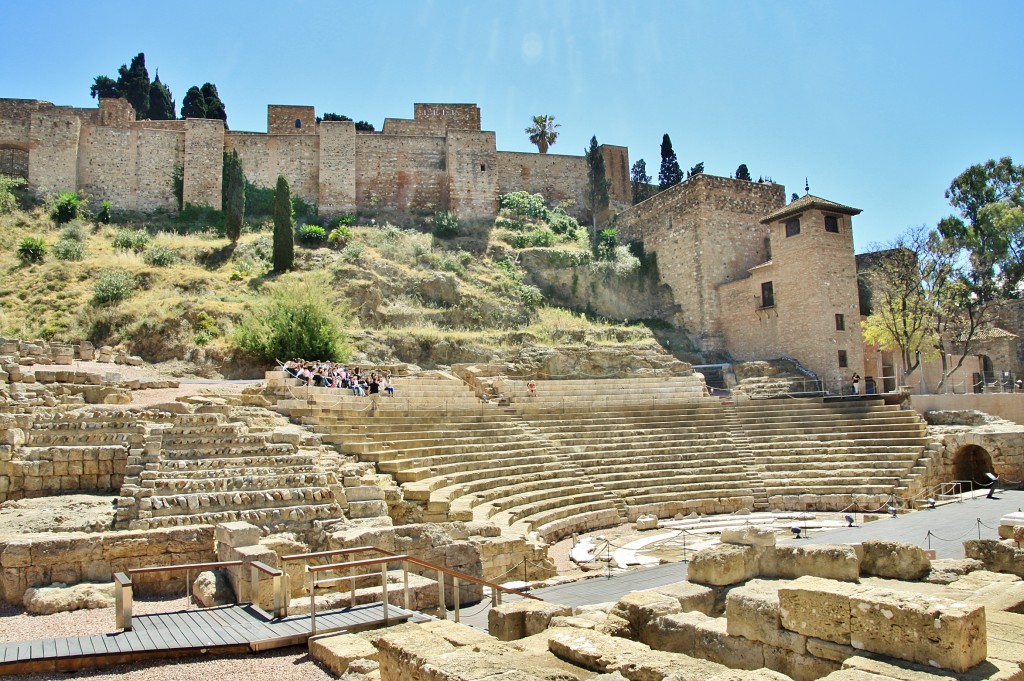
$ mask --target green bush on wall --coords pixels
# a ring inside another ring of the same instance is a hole
[[[45,242],[41,238],[33,237],[25,237],[20,243],[18,249],[18,254],[19,258],[23,264],[39,263],[44,260],[47,249]]]

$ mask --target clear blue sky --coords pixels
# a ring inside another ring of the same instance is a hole
[[[233,130],[266,131],[266,104],[303,104],[369,121],[379,129],[385,117],[411,118],[414,102],[471,102],[481,106],[483,129],[496,131],[498,150],[533,150],[523,131],[534,114],[553,114],[562,127],[552,153],[581,154],[593,134],[603,143],[628,146],[631,162],[644,157],[650,174],[657,176],[661,135],[669,133],[683,169],[701,160],[710,174],[731,175],[740,163],[802,195],[806,176],[813,194],[861,208],[854,230],[858,252],[917,223],[932,225],[950,210],[942,194],[953,178],[971,164],[1006,155],[1024,163],[1024,2],[877,2],[737,1],[657,2],[596,0],[499,2],[495,0],[402,2],[260,1],[89,2],[0,0],[4,36],[0,44],[0,97],[44,99],[62,105],[95,106],[88,89],[95,75],[116,76],[117,67],[144,51],[151,78],[157,69],[180,105],[188,86],[216,83]]]

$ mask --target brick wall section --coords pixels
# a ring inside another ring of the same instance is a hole
[[[481,119],[479,107],[474,104],[426,103],[416,103],[414,107],[414,118],[418,121],[431,121],[438,120],[443,121],[447,130],[458,130],[481,131]]]
[[[718,323],[721,314],[717,290],[718,285],[747,275],[747,270],[768,259],[765,242],[769,230],[760,223],[761,218],[785,204],[785,189],[780,185],[747,182],[702,174],[689,179],[621,213],[618,222],[620,241],[641,240],[647,252],[656,252],[663,281],[671,287],[682,310],[676,320],[695,335],[703,350],[712,351],[723,349],[722,331]]]
[[[292,196],[297,196],[314,205],[320,200],[320,182],[319,137],[315,135],[270,135],[258,133],[227,133],[225,137],[226,151],[238,150],[247,181],[257,186],[271,188],[276,187],[277,177],[282,174],[288,180]]]
[[[555,154],[541,154],[518,152],[497,152],[496,157],[498,168],[498,189],[500,194],[516,191],[526,191],[530,193],[540,193],[553,205],[570,199],[575,204],[568,212],[581,219],[586,211],[587,166],[584,157]]]
[[[70,109],[53,109],[32,114],[31,121],[29,168],[29,182],[32,187],[43,194],[71,190],[77,187],[77,171],[79,151],[79,138],[82,126],[81,121]]]
[[[414,210],[432,211],[447,208],[447,191],[445,138],[385,135],[356,135],[356,193],[357,205],[363,208],[390,207],[405,211]]]
[[[142,211],[150,211],[161,209],[172,211],[177,208],[177,199],[174,193],[172,183],[172,169],[183,164],[185,141],[185,135],[183,123],[178,131],[168,126],[153,126],[151,122],[147,121],[132,127],[136,130],[136,144],[134,181],[136,190],[135,194],[134,209]]]
[[[381,133],[375,134],[445,137],[447,130],[444,120],[429,120],[421,121],[405,119],[400,119],[386,118]]]
[[[356,210],[356,169],[355,160],[356,134],[353,122],[336,122],[324,121],[319,126],[320,149],[319,154],[319,210],[321,215],[332,216]]]
[[[135,110],[127,100],[119,98],[100,98],[99,103],[99,109],[98,124],[102,126],[117,127],[128,127],[128,125],[136,120]]]
[[[268,122],[267,129],[269,134],[290,135],[316,135],[316,117],[314,107],[309,106],[268,105]],[[295,121],[300,121],[300,126],[296,128]]]
[[[608,145],[600,145],[599,149],[605,163],[606,176],[610,182],[609,191],[610,202],[622,202],[629,206],[632,199],[632,187],[630,179],[630,167],[627,147]]]
[[[109,200],[114,206],[135,207],[134,190],[136,169],[134,131],[129,127],[110,127],[88,126],[82,132],[79,160],[78,186],[93,200]]]
[[[223,122],[219,120],[189,119],[185,121],[186,132],[184,154],[184,202],[197,205],[205,205],[220,209],[222,204],[222,180],[223,154],[225,147],[225,132]]]
[[[448,134],[446,148],[446,165],[448,176],[448,206],[464,219],[486,219],[496,214],[498,206],[498,179],[495,135],[491,132],[463,131],[451,130]]]

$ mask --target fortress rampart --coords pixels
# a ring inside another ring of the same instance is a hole
[[[486,219],[496,215],[498,194],[518,190],[542,193],[550,202],[571,201],[574,214],[584,216],[587,175],[584,157],[497,151],[495,134],[481,129],[480,108],[472,104],[415,104],[413,119],[386,118],[382,132],[357,132],[352,122],[317,121],[313,106],[268,105],[267,133],[228,131],[216,120],[136,121],[130,105],[122,99],[101,99],[97,109],[63,107],[39,100],[0,99],[0,173],[23,177],[38,192],[83,191],[92,201],[109,200],[116,209],[144,211],[176,209],[172,178],[175,167],[183,170],[185,203],[221,207],[222,153],[237,149],[248,179],[257,186],[274,187],[278,174],[288,178],[293,193],[330,215],[359,210],[388,209],[425,214],[449,208],[465,219]],[[610,194],[614,203],[626,203],[630,195],[628,148],[606,145],[601,148],[612,184]]]

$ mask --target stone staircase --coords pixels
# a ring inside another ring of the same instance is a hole
[[[853,507],[875,509],[885,505],[890,494],[904,491],[912,476],[924,474],[922,459],[930,442],[924,422],[915,413],[875,400],[853,400],[841,401],[811,398],[738,401],[728,408],[733,412],[734,431],[745,436],[773,509],[797,508],[812,501],[818,510],[843,510]]]
[[[224,413],[172,414],[148,426],[142,447],[131,451],[127,460],[125,483],[119,500],[116,521],[120,529],[147,529],[185,525],[245,521],[275,532],[308,529],[313,521],[339,518],[342,512],[335,495],[335,475],[320,465],[318,449],[301,448],[302,438],[299,433],[275,431],[252,433],[244,423],[229,421]]]

